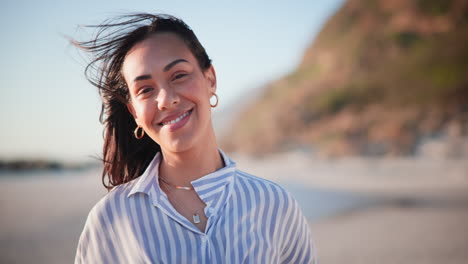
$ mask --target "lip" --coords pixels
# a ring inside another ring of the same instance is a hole
[[[170,132],[174,131],[184,126],[188,121],[193,111],[193,108],[187,111],[184,111],[173,114],[170,115],[161,120],[162,121],[157,124],[165,128],[169,129]],[[185,114],[188,113],[187,115],[177,122],[172,124],[167,124],[163,125],[162,123],[168,122],[174,120],[183,115]]]

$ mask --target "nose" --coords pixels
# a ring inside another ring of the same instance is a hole
[[[170,109],[178,104],[180,100],[178,94],[170,88],[164,88],[159,91],[156,101],[157,99],[157,105],[159,110],[162,111]]]

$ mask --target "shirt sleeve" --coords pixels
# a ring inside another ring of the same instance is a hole
[[[290,194],[288,203],[289,205],[285,214],[283,225],[283,232],[285,232],[281,254],[280,263],[308,263],[316,264],[318,263],[316,259],[315,248],[308,223],[302,212],[300,207],[295,199]]]
[[[95,251],[100,251],[95,249],[95,241],[94,241],[97,236],[97,230],[95,230],[100,228],[95,221],[96,219],[95,215],[92,210],[89,214],[79,240],[76,253],[75,260],[75,264],[89,263],[90,259],[89,254],[95,254],[94,250]]]
[[[116,263],[115,255],[111,243],[112,237],[111,239],[112,230],[108,230],[109,226],[106,222],[101,213],[97,212],[96,208],[93,208],[89,214],[79,240],[75,258],[75,264],[90,263]]]
[[[130,211],[130,206],[123,203],[126,201],[117,202],[120,197],[127,197],[123,194],[115,198],[114,193],[108,193],[105,197],[98,202],[91,210],[88,216],[78,243],[75,259],[75,264],[87,263],[108,263],[112,264],[121,263],[153,263],[148,255],[142,241],[139,241],[133,226],[139,224],[134,222]],[[136,218],[138,216],[132,215]]]

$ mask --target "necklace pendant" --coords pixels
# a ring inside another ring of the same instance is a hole
[[[193,221],[196,225],[197,224],[201,222],[200,219],[199,215],[195,213],[193,216]]]

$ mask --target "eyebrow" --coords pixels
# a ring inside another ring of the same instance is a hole
[[[179,63],[183,62],[187,62],[188,64],[188,61],[184,59],[178,59],[166,65],[163,70],[165,72],[169,71],[172,67]]]
[[[145,74],[147,75],[143,75],[136,77],[133,81],[133,82],[145,80],[151,79],[153,77],[149,74]]]
[[[174,61],[173,61],[165,66],[163,69],[163,72],[167,72],[168,71],[177,64],[183,62],[187,62],[188,64],[188,61],[184,59],[178,59]],[[153,77],[149,74],[144,74],[146,75],[141,75],[136,77],[133,81],[133,82],[147,80],[152,78]]]

